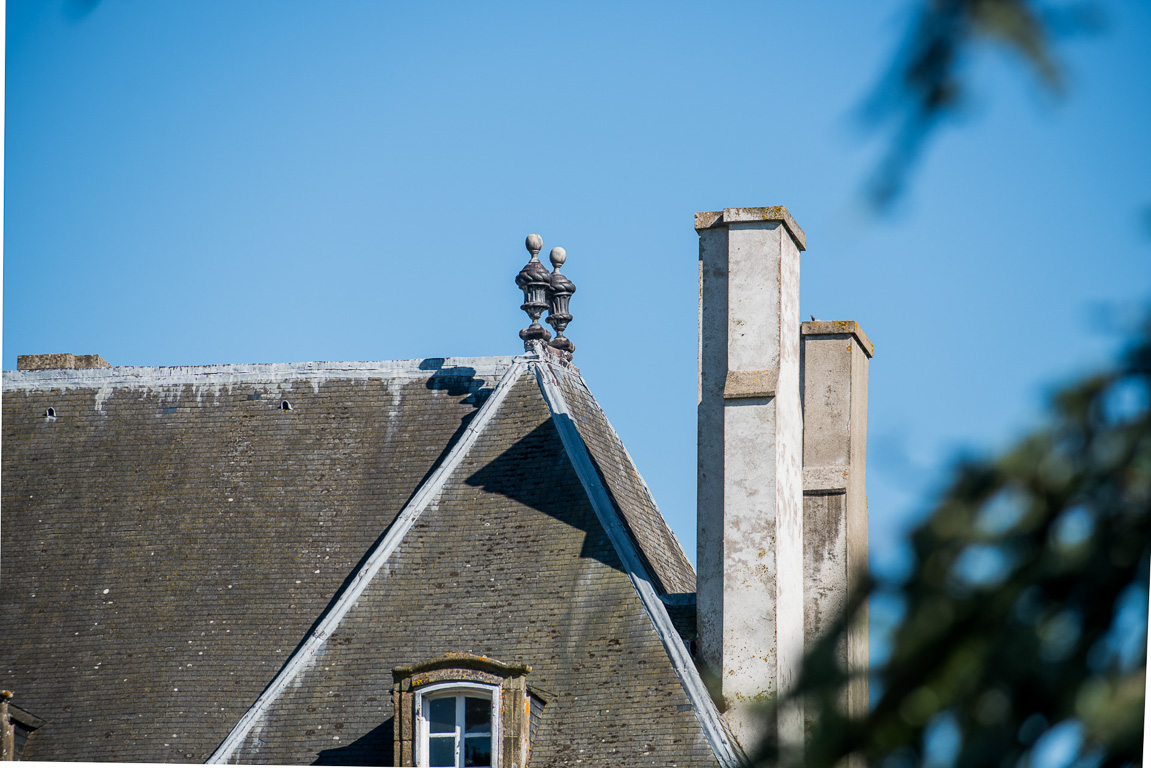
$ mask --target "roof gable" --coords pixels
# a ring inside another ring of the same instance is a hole
[[[105,720],[129,720],[101,735],[65,716],[68,745],[46,733],[34,758],[67,759],[72,753],[120,759],[296,762],[316,753],[316,730],[305,725],[325,719],[361,750],[379,742],[389,701],[375,676],[445,653],[468,651],[535,668],[535,683],[558,693],[536,746],[545,754],[587,748],[627,717],[671,759],[708,765],[736,763],[735,749],[659,596],[693,591],[695,575],[631,461],[576,369],[539,350],[522,358],[384,364],[374,373],[360,364],[154,369],[5,375],[5,438],[11,426],[23,453],[5,464],[5,498],[21,505],[16,533],[25,542],[37,534],[35,491],[48,498],[60,522],[60,556],[88,525],[113,526],[86,557],[104,562],[42,579],[59,603],[39,612],[79,628],[97,614],[116,618],[100,637],[62,652],[71,687],[92,686],[121,674],[134,691]],[[73,690],[34,690],[49,670],[33,660],[39,643],[27,636],[13,657],[10,687],[34,694],[47,709],[69,699]],[[127,585],[127,607],[109,611],[66,591],[94,579]],[[136,632],[166,645],[139,649],[139,661],[116,656]],[[10,570],[23,587],[43,589],[27,577],[44,552],[22,559]],[[148,566],[159,564],[170,583],[151,593]],[[52,456],[62,423],[72,431],[68,451]],[[20,597],[3,606],[6,616],[38,606]],[[89,482],[103,465],[109,472],[104,493]],[[160,753],[150,730],[169,731]],[[428,581],[442,563],[452,563],[440,581]],[[47,402],[57,403],[55,421],[42,416]],[[240,591],[235,569],[253,574]],[[80,713],[92,712],[95,702],[80,701]],[[611,758],[629,763],[623,746]]]
[[[328,744],[318,759],[361,763],[380,759],[391,714],[392,669],[456,652],[488,656],[531,668],[527,683],[550,693],[533,750],[533,760],[546,765],[576,754],[596,755],[621,765],[677,762],[682,765],[715,765],[715,759],[664,648],[614,546],[587,497],[531,371],[525,370],[510,386],[501,403],[498,392],[488,403],[496,408],[466,452],[326,642],[265,709],[228,760],[240,762],[298,763],[316,760],[316,744]]]

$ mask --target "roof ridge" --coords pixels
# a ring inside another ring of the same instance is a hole
[[[449,375],[453,369],[474,368],[477,372],[494,373],[518,360],[523,356],[491,356],[487,357],[437,357],[416,359],[371,361],[321,361],[286,363],[246,363],[186,366],[118,366],[106,368],[3,371],[3,390],[27,390],[62,384],[67,387],[131,385],[136,386],[158,386],[178,384],[222,384],[267,383],[270,378],[276,381],[305,378],[352,378],[386,374],[397,376]]]
[[[682,638],[676,630],[656,589],[641,552],[597,471],[589,451],[573,420],[551,364],[544,359],[531,362],[539,386],[565,450],[587,495],[651,621],[697,717],[714,756],[723,768],[735,768],[743,764],[739,748],[723,721]]]
[[[522,358],[515,358],[496,386],[438,468],[428,477],[393,521],[356,576],[330,607],[308,637],[296,650],[207,761],[207,763],[227,763],[271,705],[298,674],[305,670],[330,636],[413,526],[424,510],[436,497],[452,473],[456,470],[517,381],[527,370],[527,361]]]

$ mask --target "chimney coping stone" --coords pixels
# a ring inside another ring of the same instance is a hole
[[[863,331],[856,321],[817,321],[801,322],[801,336],[840,335],[854,335],[869,358],[874,357],[874,345]]]
[[[806,251],[806,234],[783,205],[751,208],[728,208],[718,212],[696,212],[695,217],[695,227],[696,231],[725,226],[734,223],[769,221],[778,221],[784,224],[800,251]]]
[[[19,355],[17,361],[17,370],[87,369],[102,368],[108,368],[113,367],[98,354],[84,355],[75,355],[71,353],[58,353],[54,354]]]

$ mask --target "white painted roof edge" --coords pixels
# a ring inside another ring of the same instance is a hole
[[[746,765],[746,759],[724,723],[682,639],[676,630],[625,525],[600,479],[588,450],[574,423],[558,382],[556,367],[545,361],[536,361],[532,366],[562,442],[599,520],[603,526],[662,642],[714,754],[722,768],[739,768]],[[558,375],[567,375],[562,369]]]
[[[465,373],[451,369],[469,368],[479,375],[495,375],[503,372],[516,361],[526,359],[522,356],[424,358],[411,360],[279,363],[259,363],[172,367],[127,366],[86,369],[58,369],[3,372],[3,390],[29,390],[120,386],[131,387],[148,387],[189,384],[196,385],[277,383],[291,380],[425,377],[438,373],[444,374]]]
[[[207,761],[211,764],[227,763],[277,698],[299,673],[305,670],[387,560],[397,548],[427,506],[437,498],[445,483],[460,464],[526,368],[526,357],[509,360],[510,366],[440,466],[423,484],[396,518],[379,544],[372,552],[354,580],[325,614],[317,627],[281,670]]]

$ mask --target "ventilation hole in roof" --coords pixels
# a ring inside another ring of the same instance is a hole
[[[280,410],[289,411],[293,410],[293,407],[288,400],[283,400],[280,405]]]
[[[56,417],[56,413],[53,407],[48,407],[46,410],[44,415],[48,419],[54,420]]]

